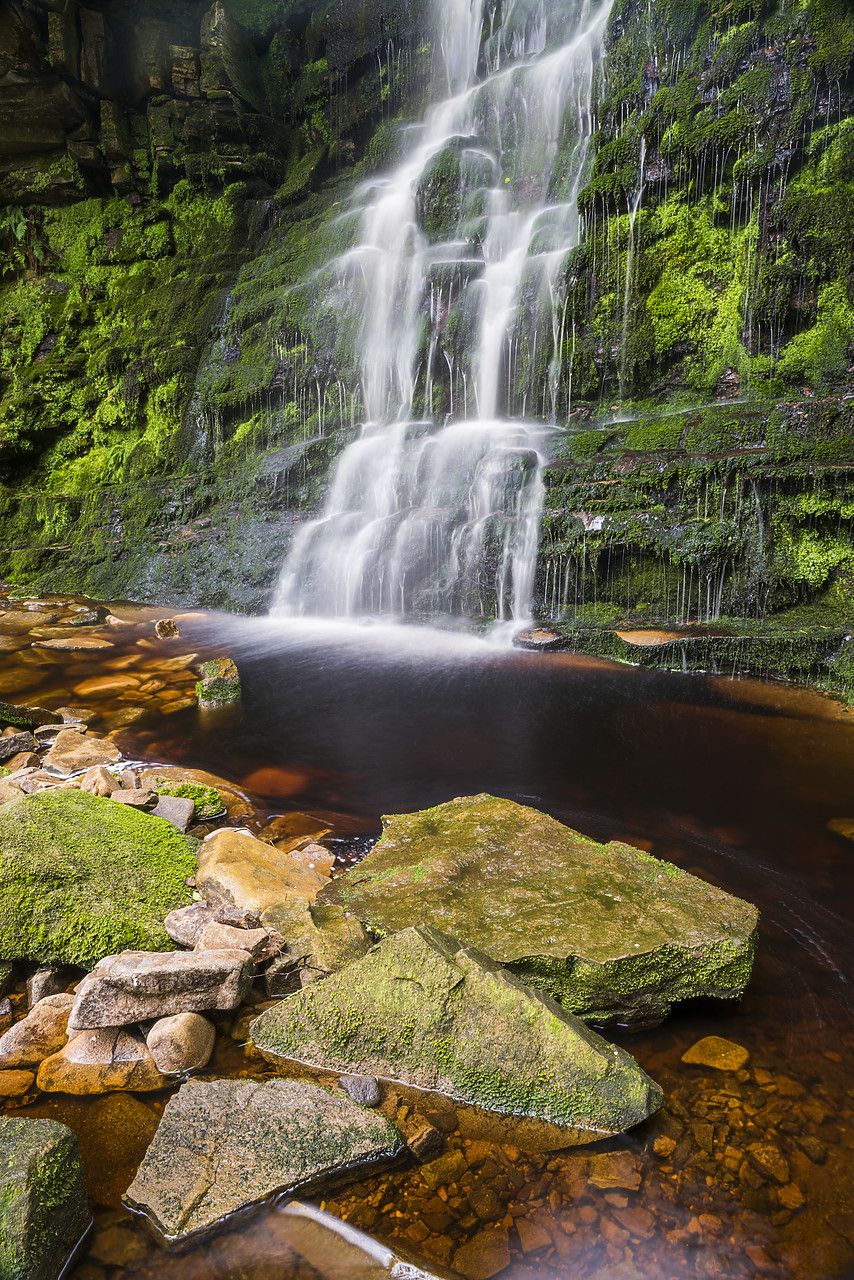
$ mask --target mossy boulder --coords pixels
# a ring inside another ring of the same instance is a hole
[[[52,1120],[2,1118],[0,1122],[0,1277],[4,1280],[57,1280],[88,1226],[90,1221],[77,1139],[69,1128]]]
[[[500,1114],[537,1119],[572,1131],[576,1141],[622,1131],[642,1121],[661,1106],[662,1092],[627,1053],[603,1040],[541,992],[525,986],[486,956],[431,928],[408,928],[383,941],[337,975],[303,989],[258,1017],[249,1031],[256,1046],[273,1065],[296,1061],[321,1070],[376,1076],[435,1091]]]
[[[169,822],[76,790],[59,790],[21,797],[0,808],[0,957],[88,966],[105,956],[127,950],[167,950],[171,945],[161,922],[169,911],[190,902],[192,895],[184,880],[195,874],[197,842],[182,835]]]
[[[422,923],[437,926],[500,962],[524,982],[544,990],[572,1014],[598,1024],[618,1023],[634,1028],[658,1024],[675,1001],[698,996],[734,998],[742,994],[750,977],[755,948],[758,913],[755,907],[667,863],[619,842],[600,845],[534,809],[486,795],[456,799],[432,809],[384,818],[384,834],[372,853],[357,867],[321,891],[317,901],[342,905],[375,932],[386,933]]]

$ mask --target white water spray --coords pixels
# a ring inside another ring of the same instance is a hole
[[[407,155],[397,169],[363,187],[355,196],[361,211],[356,245],[325,268],[325,280],[356,322],[365,421],[360,437],[338,458],[323,513],[300,528],[282,572],[273,612],[343,617],[445,614],[521,622],[528,616],[534,583],[542,491],[542,440],[547,425],[512,417],[521,399],[516,383],[542,383],[537,399],[555,413],[555,380],[563,355],[566,262],[579,237],[577,197],[588,170],[594,84],[612,0],[552,6],[558,16],[549,18],[544,0],[504,4],[495,22],[491,0],[436,0],[436,39],[444,96],[410,132]],[[558,45],[548,28],[557,22]]]

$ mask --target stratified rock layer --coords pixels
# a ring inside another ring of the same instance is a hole
[[[88,1227],[89,1215],[77,1140],[69,1128],[52,1120],[2,1118],[0,1124],[0,1272],[4,1280],[56,1280]]]
[[[337,975],[294,994],[260,1016],[250,1027],[256,1047],[274,1064],[295,1061],[326,1070],[396,1080],[504,1114],[531,1117],[592,1135],[620,1132],[642,1121],[662,1104],[662,1092],[628,1054],[603,1040],[542,993],[527,987],[484,956],[431,928],[410,928],[383,941]]]
[[[385,933],[423,923],[433,925],[490,955],[528,984],[543,989],[569,1011],[590,1022],[653,1026],[668,1013],[674,1001],[699,996],[731,998],[741,995],[749,979],[756,945],[757,908],[671,865],[622,843],[598,844],[536,810],[486,795],[456,799],[433,809],[384,818],[385,833],[373,852],[357,867],[321,891],[317,901],[342,904],[375,931]]]
[[[163,820],[76,790],[61,790],[21,797],[0,808],[0,957],[84,965],[128,948],[155,949],[169,945],[162,921],[169,911],[188,902],[192,894],[183,881],[195,873],[195,843]]]
[[[308,1082],[279,1080],[267,1083],[233,1080],[186,1083],[166,1106],[161,1124],[125,1199],[130,1206],[144,1212],[164,1236],[171,1239],[204,1229],[232,1212],[270,1196],[330,1178],[362,1165],[393,1160],[405,1147],[395,1127],[381,1115],[361,1107],[342,1094],[334,1094]]]

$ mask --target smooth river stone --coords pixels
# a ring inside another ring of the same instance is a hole
[[[115,764],[121,757],[121,753],[114,744],[102,739],[88,737],[74,730],[60,730],[53,745],[44,758],[43,763],[46,768],[55,772],[66,775],[97,765]]]
[[[431,928],[410,928],[387,938],[337,974],[289,996],[259,1016],[250,1028],[250,1037],[264,1057],[279,1069],[294,1061],[323,1071],[378,1077],[441,1093],[498,1114],[532,1118],[566,1130],[568,1144],[624,1131],[646,1119],[662,1105],[663,1093],[625,1051],[607,1042],[539,991],[524,985],[484,955]]]
[[[139,1092],[154,1091],[168,1086],[172,1082],[160,1073],[144,1041],[138,1032],[120,1028],[105,1028],[82,1031],[73,1037],[62,1050],[44,1061],[39,1068],[36,1082],[39,1089],[46,1093],[57,1092],[75,1095],[95,1095],[118,1089],[127,1089]]]
[[[435,926],[490,955],[529,985],[541,988],[572,1013],[596,1024],[616,1023],[633,1028],[656,1025],[667,1015],[674,1001],[697,997],[735,998],[742,994],[750,978],[756,942],[758,909],[668,863],[617,841],[602,846],[534,809],[486,795],[457,799],[429,810],[383,818],[385,833],[368,858],[320,892],[316,901],[341,905],[381,934],[423,923]]]
[[[45,997],[36,1003],[25,1018],[16,1023],[0,1037],[0,1070],[7,1070],[34,1067],[50,1056],[62,1049],[67,1040],[67,1024],[75,998],[67,994],[57,994]]]
[[[179,1013],[234,1009],[247,997],[253,980],[254,966],[248,951],[234,950],[153,953],[128,951],[102,959],[79,985],[69,1023],[69,1030],[120,1026]]]
[[[82,698],[105,698],[118,695],[138,687],[141,682],[139,678],[126,675],[96,677],[86,680],[75,686],[74,691],[75,695]]]
[[[682,1056],[682,1062],[689,1065],[697,1065],[724,1071],[738,1071],[746,1066],[750,1058],[750,1052],[741,1045],[717,1036],[709,1036],[701,1039],[688,1049]]]
[[[216,1033],[213,1024],[197,1013],[183,1013],[158,1020],[146,1034],[146,1044],[159,1070],[165,1074],[182,1074],[205,1066],[213,1051]]]
[[[147,1215],[162,1235],[171,1240],[208,1227],[239,1209],[308,1184],[319,1184],[365,1164],[373,1169],[393,1161],[405,1148],[400,1132],[383,1116],[354,1104],[349,1098],[304,1081],[278,1080],[267,1083],[224,1079],[210,1082],[188,1081],[167,1104],[160,1126],[124,1201]]]
[[[11,610],[0,613],[0,626],[3,630],[17,634],[22,634],[31,630],[35,627],[48,625],[56,621],[60,615],[55,612],[45,612],[34,610]]]

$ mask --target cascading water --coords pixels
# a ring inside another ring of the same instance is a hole
[[[334,616],[440,614],[521,622],[527,616],[533,587],[542,491],[542,440],[556,409],[555,372],[562,358],[567,260],[579,239],[577,196],[585,176],[593,128],[592,97],[611,1],[576,0],[436,0],[436,37],[443,97],[409,133],[408,154],[396,170],[360,189],[348,214],[354,230],[354,246],[326,266],[313,283],[340,307],[342,331],[352,322],[358,345],[364,426],[336,463],[324,512],[299,530],[280,577],[273,613]]]

